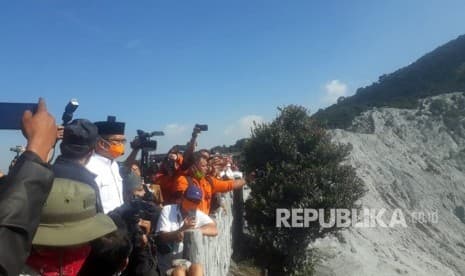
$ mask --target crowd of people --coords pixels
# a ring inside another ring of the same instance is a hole
[[[231,158],[211,153],[205,149],[196,151],[197,137],[202,130],[195,126],[187,149],[183,153],[175,146],[167,153],[156,171],[147,169],[136,159],[143,146],[139,136],[130,142],[131,151],[125,161],[117,162],[124,155],[126,143],[125,123],[116,121],[115,117],[109,116],[107,120],[93,123],[85,119],[75,119],[61,128],[57,127],[55,120],[48,112],[44,101],[40,99],[36,113],[25,111],[22,121],[22,131],[27,140],[26,150],[17,158],[7,174],[0,177],[0,275],[150,275],[204,275],[203,265],[183,259],[183,243],[185,230],[197,229],[205,236],[215,236],[219,233],[215,222],[210,215],[221,206],[221,194],[243,187],[246,182]],[[50,165],[53,150],[57,140],[61,140],[59,157]]]

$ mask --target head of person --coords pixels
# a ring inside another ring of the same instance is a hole
[[[202,199],[203,195],[203,194],[200,188],[194,185],[189,185],[187,189],[185,191],[182,197],[181,204],[181,208],[183,212],[188,213],[197,209]]]
[[[84,119],[75,119],[70,123],[65,126],[63,133],[63,139],[60,145],[61,154],[63,157],[81,162],[84,166],[88,162],[94,150],[98,137],[98,130],[96,126],[88,120]]]
[[[168,153],[162,164],[162,172],[170,176],[174,176],[177,171],[178,171],[182,164],[182,156],[177,149],[171,149]]]
[[[138,198],[142,199],[145,195],[145,190],[143,186],[143,182],[141,177],[136,174],[132,172],[129,172],[123,179],[123,193],[124,201],[127,202],[131,201],[133,199]]]
[[[133,164],[132,162],[130,169],[135,175],[140,176],[141,176],[141,170],[139,166],[138,162],[134,162]]]
[[[116,118],[113,116],[108,116],[107,121],[96,122],[95,124],[98,129],[99,138],[96,144],[95,150],[99,154],[111,160],[113,160],[123,155],[125,149],[125,145],[127,141],[124,134],[125,123],[121,122],[116,122]]]
[[[80,269],[91,250],[90,242],[113,232],[117,229],[111,218],[101,213],[97,213],[96,204],[96,195],[94,190],[88,185],[68,179],[56,178],[54,182],[41,214],[40,223],[32,242],[33,246],[31,253],[27,261],[28,266],[44,275],[55,275],[56,272],[63,271],[64,275],[76,275]]]
[[[203,149],[199,150],[199,152],[202,156],[203,157],[207,160],[209,160],[211,156],[210,151],[206,149]]]
[[[200,152],[196,152],[194,155],[194,162],[190,169],[191,173],[195,178],[200,179],[206,176],[209,171],[209,167],[208,160]]]

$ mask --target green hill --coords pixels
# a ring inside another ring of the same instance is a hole
[[[457,91],[465,91],[465,35],[462,35],[444,45],[425,55],[413,63],[392,73],[380,76],[378,81],[366,87],[360,88],[357,90],[355,95],[340,100],[335,104],[323,110],[320,110],[312,116],[319,120],[325,125],[330,128],[340,128],[345,129],[349,127],[354,117],[367,110],[374,107],[385,107],[412,108],[416,107],[417,99],[435,95]]]

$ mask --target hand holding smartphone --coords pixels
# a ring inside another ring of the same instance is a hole
[[[15,130],[20,130],[21,126],[22,118],[25,111],[28,110],[32,112],[33,114],[36,113],[38,105],[37,103],[10,103],[0,102],[0,129]]]
[[[196,210],[190,210],[188,213],[188,217],[194,220],[196,219]]]

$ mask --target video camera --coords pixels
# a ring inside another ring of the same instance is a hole
[[[208,125],[206,124],[197,124],[196,123],[195,128],[197,128],[201,131],[208,131]]]
[[[137,130],[138,140],[139,138],[140,143],[139,147],[144,150],[148,151],[152,151],[156,150],[157,146],[157,142],[158,141],[154,140],[149,139],[154,136],[164,136],[164,132],[162,131],[154,131],[149,133],[142,130]]]
[[[14,147],[9,148],[11,149],[9,150],[16,153],[16,157],[17,157],[26,150],[24,146],[18,145]]]
[[[119,212],[127,227],[128,233],[131,239],[136,247],[141,247],[141,237],[144,233],[138,224],[140,219],[151,221],[152,225],[156,225],[156,221],[158,220],[158,211],[156,206],[139,198],[135,197],[133,199],[126,204],[126,203],[121,206],[118,212]],[[146,238],[152,239],[151,235],[155,231],[152,229],[151,234]]]
[[[157,142],[158,141],[149,139],[154,136],[164,136],[164,132],[160,131],[146,132],[142,130],[137,130],[137,132],[139,143],[140,144],[136,146],[142,150],[141,157],[141,165],[140,167],[142,176],[147,183],[149,181],[149,177],[147,174],[150,164],[149,155],[149,151],[155,151],[157,147]]]

